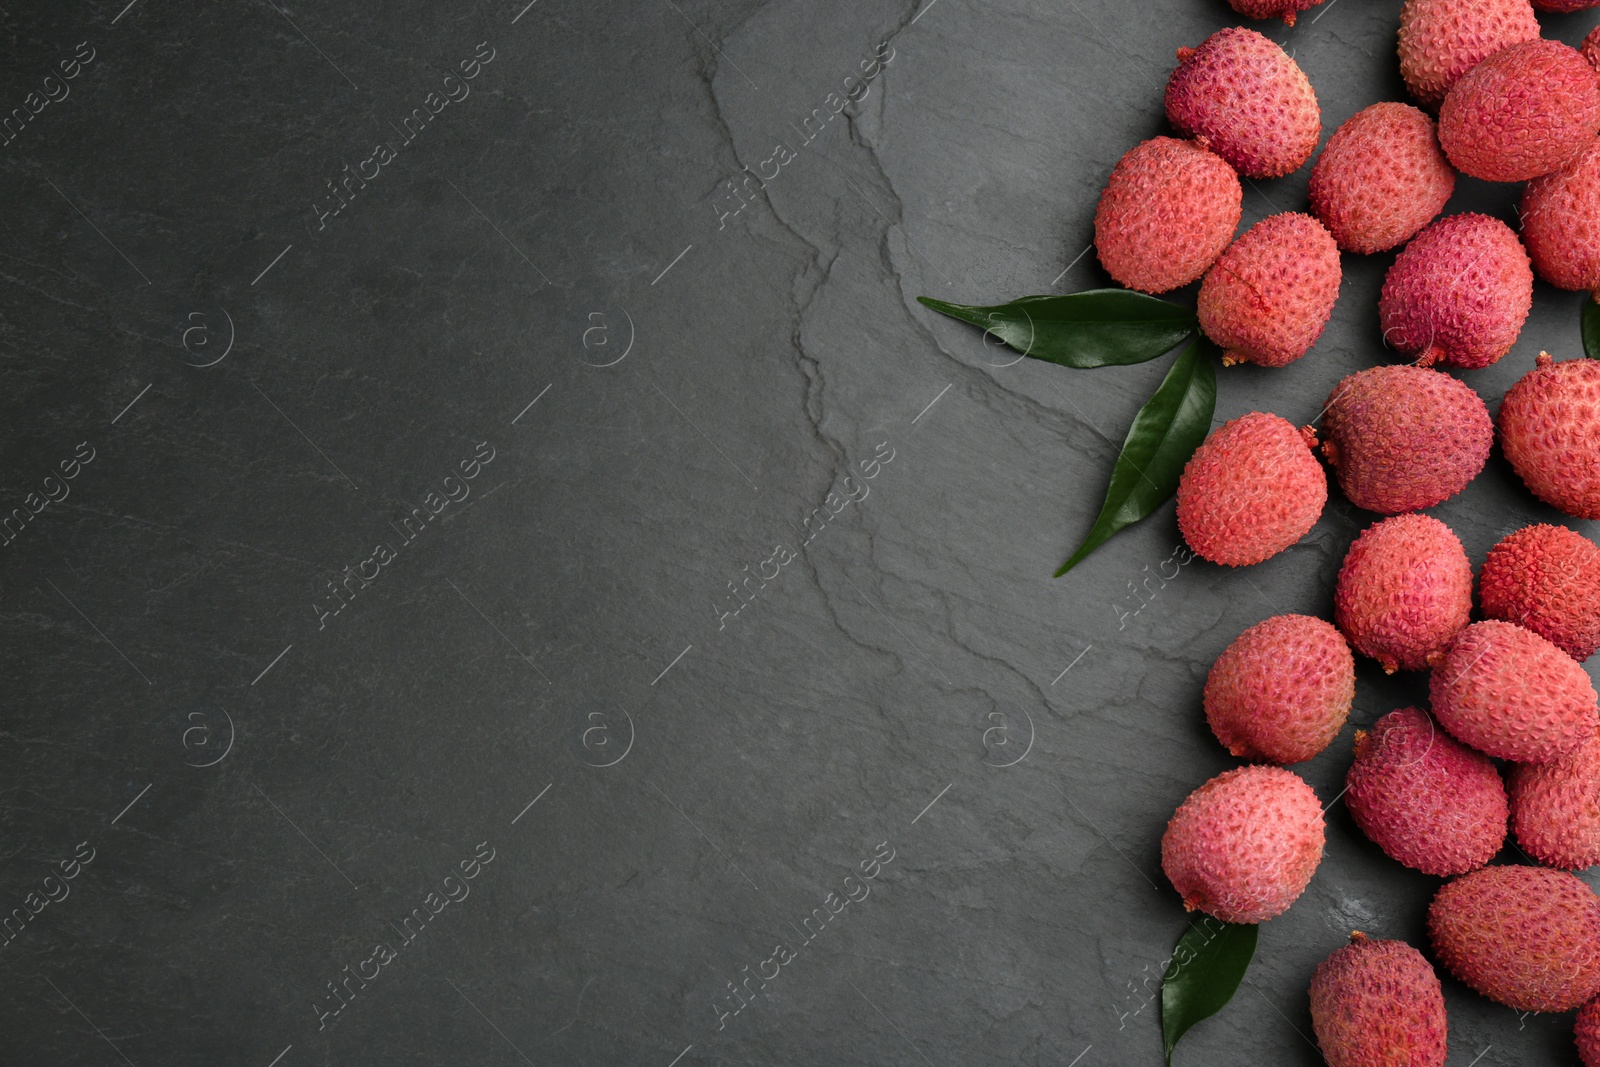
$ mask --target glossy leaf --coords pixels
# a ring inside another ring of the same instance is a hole
[[[997,306],[971,306],[918,297],[919,302],[936,311],[980,327],[1026,356],[1075,368],[1136,364],[1151,360],[1171,350],[1198,327],[1193,310],[1147,295],[1123,289],[1102,289],[1061,296],[1028,296]]]
[[[1581,333],[1585,355],[1591,359],[1600,359],[1600,304],[1593,298],[1585,299],[1581,317]]]
[[[1163,979],[1161,1017],[1167,1067],[1171,1067],[1173,1050],[1184,1034],[1197,1023],[1217,1013],[1229,1002],[1240,984],[1252,960],[1258,937],[1258,926],[1254,924],[1231,924],[1205,916],[1201,921],[1191,926],[1178,941]]]
[[[1175,493],[1184,466],[1210,430],[1216,395],[1215,371],[1207,342],[1196,340],[1177,358],[1156,391],[1137,413],[1115,464],[1102,509],[1084,541],[1054,575],[1060,577],[1121,529],[1146,517]]]

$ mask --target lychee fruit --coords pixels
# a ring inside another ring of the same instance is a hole
[[[1282,18],[1285,24],[1291,27],[1295,25],[1298,12],[1312,8],[1323,0],[1228,0],[1229,4],[1238,13],[1251,19]]]
[[[1446,364],[1465,368],[1483,368],[1501,359],[1515,343],[1532,306],[1533,276],[1529,259],[1515,233],[1503,221],[1473,212],[1441,218],[1425,228],[1401,251],[1387,273],[1378,305],[1384,341],[1399,352],[1416,355],[1420,365]]]
[[[1429,689],[1434,714],[1442,725],[1458,739],[1493,757],[1528,763],[1548,762],[1573,751],[1600,726],[1600,709],[1595,690],[1583,668],[1548,640],[1513,623],[1487,619],[1464,628],[1434,662]]]
[[[1532,0],[1532,6],[1539,11],[1549,13],[1569,13],[1592,8],[1600,5],[1600,0]]]
[[[1586,519],[1600,519],[1600,361],[1583,358],[1556,362],[1546,353],[1540,353],[1535,367],[1506,392],[1496,420],[1502,451],[1526,486],[1536,497],[1570,515]]]
[[[1516,623],[1542,636],[1581,663],[1600,648],[1600,546],[1567,527],[1542,524],[1526,527],[1505,537],[1491,549],[1479,575],[1479,602],[1485,617]]]
[[[1472,598],[1472,569],[1459,538],[1442,522],[1424,514],[1406,514],[1382,520],[1361,533],[1350,547],[1336,579],[1335,621],[1356,650],[1379,661],[1386,672],[1421,669],[1428,664],[1428,656],[1443,649],[1469,621]]]
[[[1098,203],[1095,219],[1095,247],[1101,263],[1116,281],[1130,289],[1159,294],[1197,280],[1229,245],[1240,218],[1242,193],[1237,173],[1222,158],[1190,141],[1159,137],[1141,143],[1124,155],[1113,170]]]
[[[1342,275],[1338,246],[1325,226],[1307,214],[1291,212],[1270,216],[1255,224],[1227,249],[1206,274],[1197,301],[1198,322],[1206,335],[1224,349],[1223,365],[1247,362],[1278,368],[1301,358],[1321,336],[1338,296]]]
[[[1162,868],[1190,910],[1200,910],[1227,923],[1259,923],[1281,914],[1301,895],[1321,860],[1325,837],[1322,807],[1312,788],[1293,772],[1277,767],[1253,765],[1222,772],[1191,793],[1175,812],[1162,838]]]
[[[1598,26],[1585,37],[1580,46],[1580,52],[1590,64],[1600,69],[1600,26]]]
[[[1441,984],[1431,964],[1416,948],[1397,940],[1372,940],[1359,931],[1351,934],[1350,943],[1335,951],[1317,966],[1310,985],[1310,1008],[1316,1040],[1329,1067],[1444,1067],[1447,1054],[1447,1018]]]
[[[1600,301],[1600,140],[1596,141],[1567,166],[1526,184],[1520,207],[1522,239],[1538,276],[1558,288],[1592,293]]]
[[[1299,430],[1280,416],[1256,412],[1234,419],[1212,432],[1187,462],[1178,484],[1176,510],[1179,529],[1190,548],[1210,562],[1231,566],[1257,564],[1297,542],[1319,519],[1327,497],[1327,477],[1312,451],[1316,439],[1309,428]]]
[[[1540,26],[1528,0],[1407,0],[1401,8],[1398,41],[1401,74],[1412,95],[1429,108],[1437,108],[1454,82],[1489,55],[1510,45],[1539,38]]]
[[[1574,1029],[1575,1041],[1583,1067],[1600,1067],[1600,1000],[1591,1000],[1583,1005],[1577,1013]]]
[[[1483,995],[1521,1011],[1567,1011],[1600,994],[1600,898],[1573,874],[1527,866],[1489,866],[1454,879],[1439,890],[1428,910],[1428,932],[1437,957],[1456,978]]]
[[[1484,402],[1472,388],[1441,372],[1407,365],[1387,365],[1367,369],[1343,378],[1331,393],[1324,411],[1322,450],[1349,501],[1367,510],[1390,515],[1431,507],[1457,494],[1484,468],[1493,440],[1493,425]]]
[[[1345,804],[1362,832],[1396,862],[1431,875],[1458,875],[1488,864],[1502,846],[1507,832],[1508,799],[1500,774],[1490,758],[1459,743],[1438,727],[1428,714],[1415,708],[1402,708],[1381,717],[1369,732],[1357,731],[1354,761],[1346,777]]]
[[[1280,177],[1299,168],[1315,150],[1320,134],[1320,112],[1313,89],[1301,68],[1276,44],[1254,30],[1230,26],[1215,32],[1196,48],[1178,49],[1179,64],[1169,79],[1165,95],[1166,112],[1173,125],[1184,134],[1196,137],[1248,178]]]
[[[1332,624],[1312,616],[1291,614],[1271,617],[1247,629],[1226,648],[1211,668],[1204,690],[1204,708],[1210,726],[1220,742],[1236,757],[1282,764],[1312,759],[1330,743],[1347,719],[1354,697],[1354,659],[1346,640]]]
[[[1453,165],[1462,173],[1488,181],[1509,182],[1524,181],[1553,172],[1576,158],[1600,133],[1600,85],[1595,70],[1577,50],[1558,41],[1539,39],[1512,45],[1487,57],[1461,77],[1449,91],[1439,111],[1438,139]]]
[[[1438,143],[1433,119],[1419,109],[1402,103],[1387,102],[1371,105],[1351,117],[1333,133],[1310,173],[1309,198],[1313,213],[1325,224],[1343,251],[1367,254],[1387,250],[1407,241],[1440,213],[1455,188],[1455,174]]]
[[[1520,847],[1529,857],[1550,867],[1579,870],[1600,863],[1600,732],[1591,732],[1571,753],[1543,764],[1515,764],[1509,773],[1510,821]]]

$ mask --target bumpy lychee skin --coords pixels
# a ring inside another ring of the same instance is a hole
[[[1209,724],[1220,742],[1236,757],[1282,764],[1312,759],[1328,745],[1346,721],[1354,698],[1354,657],[1344,637],[1327,621],[1310,616],[1289,614],[1271,617],[1247,629],[1226,648],[1211,668],[1204,691],[1204,707]]]
[[[1479,575],[1479,600],[1484,616],[1518,624],[1551,641],[1580,663],[1600,648],[1600,546],[1566,527],[1541,524],[1523,528],[1505,537],[1491,549]]]
[[[1421,366],[1440,364],[1479,369],[1498,361],[1515,344],[1532,305],[1533,274],[1528,256],[1514,232],[1502,221],[1482,214],[1466,213],[1441,218],[1423,229],[1399,254],[1386,275],[1378,307],[1385,343],[1403,353],[1416,355]]]
[[[1486,865],[1502,847],[1507,831],[1508,807],[1507,792],[1497,769],[1488,757],[1458,742],[1439,728],[1428,714],[1415,708],[1403,708],[1382,717],[1369,732],[1357,731],[1356,758],[1347,775],[1346,806],[1363,833],[1394,860],[1427,874],[1445,876],[1462,874]]]
[[[1177,522],[1185,541],[1197,554],[1214,563],[1235,567],[1259,563],[1300,540],[1319,519],[1327,497],[1327,477],[1311,450],[1316,440],[1309,428],[1298,430],[1280,416],[1256,412],[1234,419],[1212,433],[1187,461],[1177,489]]]
[[[1469,621],[1472,592],[1472,569],[1459,538],[1443,523],[1427,515],[1409,514],[1385,519],[1366,529],[1351,545],[1335,583],[1335,621],[1356,650],[1379,661],[1386,672],[1421,669],[1428,664],[1428,656],[1443,649]]]
[[[1568,13],[1593,8],[1600,5],[1600,0],[1532,0],[1532,6],[1539,11],[1549,13]]]
[[[1322,806],[1311,787],[1295,773],[1276,767],[1254,765],[1223,772],[1194,791],[1178,808],[1162,837],[1162,866],[1188,910],[1199,910],[1229,923],[1259,923],[1281,914],[1301,895],[1320,861],[1326,839]]]
[[[1430,680],[1430,698],[1437,720],[1458,739],[1491,756],[1526,763],[1549,762],[1573,751],[1600,726],[1600,708],[1594,688],[1582,667],[1549,641],[1515,624],[1488,619],[1466,627],[1454,639],[1443,656],[1436,657]]]
[[[1600,86],[1593,68],[1577,50],[1560,42],[1540,39],[1513,45],[1489,56],[1462,76],[1448,92],[1439,112],[1439,141],[1453,165],[1464,174],[1489,181],[1508,182],[1529,180],[1553,172],[1576,158],[1600,133]]]
[[[1600,301],[1600,140],[1596,140],[1573,162],[1557,171],[1529,182],[1525,188],[1520,209],[1522,238],[1538,277],[1561,289],[1592,292]]]
[[[1595,67],[1600,68],[1600,26],[1596,26],[1584,39],[1580,46],[1580,54]]]
[[[1413,947],[1399,940],[1371,940],[1356,931],[1348,944],[1334,952],[1317,966],[1310,985],[1310,1007],[1317,1043],[1330,1067],[1444,1067],[1447,1054],[1447,1019],[1441,984],[1429,961]]]
[[[1343,251],[1366,254],[1387,250],[1407,241],[1439,214],[1455,188],[1455,174],[1438,143],[1433,119],[1415,107],[1387,101],[1370,106],[1355,114],[1334,132],[1311,171],[1308,196],[1314,214],[1325,224]]]
[[[1298,13],[1311,8],[1322,2],[1322,0],[1228,0],[1231,7],[1238,13],[1248,18],[1256,19],[1281,18],[1285,24],[1292,27],[1296,22]]]
[[[1312,154],[1320,136],[1320,112],[1313,89],[1301,68],[1276,44],[1252,29],[1230,27],[1218,30],[1197,47],[1178,49],[1179,64],[1170,79],[1164,96],[1168,118],[1182,133],[1199,138],[1248,178],[1280,177],[1299,168]]]
[[[1556,362],[1546,353],[1539,354],[1536,367],[1506,391],[1496,422],[1503,452],[1529,490],[1538,498],[1571,516],[1600,520],[1600,360],[1578,359]]]
[[[1510,45],[1539,38],[1540,27],[1528,0],[1406,0],[1401,10],[1398,41],[1401,73],[1411,94],[1427,107],[1436,108],[1457,79],[1486,57]]]
[[[1493,425],[1484,402],[1472,388],[1439,371],[1404,365],[1372,367],[1344,378],[1331,392],[1324,411],[1322,449],[1349,501],[1364,509],[1390,515],[1431,507],[1457,494],[1484,468],[1493,440]]]
[[[1517,764],[1509,772],[1511,826],[1521,849],[1531,858],[1550,867],[1580,870],[1600,863],[1600,732],[1591,733],[1575,750],[1559,759],[1541,764]]]
[[[1590,1000],[1579,1009],[1575,1022],[1574,1033],[1575,1041],[1583,1067],[1600,1067],[1600,1000]]]
[[[1197,280],[1228,246],[1240,220],[1242,191],[1236,172],[1222,158],[1190,141],[1158,136],[1128,151],[1113,170],[1099,201],[1095,219],[1095,247],[1100,261],[1113,278],[1125,287],[1150,293],[1162,293]]]
[[[1205,334],[1224,349],[1224,365],[1246,362],[1277,368],[1301,358],[1321,336],[1338,296],[1342,273],[1337,243],[1321,223],[1304,213],[1283,213],[1260,220],[1230,246],[1206,274],[1197,301],[1198,319]]]
[[[1566,872],[1523,866],[1490,866],[1455,879],[1440,888],[1429,908],[1428,928],[1435,955],[1454,976],[1483,995],[1520,1011],[1562,1011],[1574,1009],[1600,992],[1600,899],[1578,877]]]

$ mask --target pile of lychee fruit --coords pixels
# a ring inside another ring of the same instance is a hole
[[[1475,389],[1438,368],[1482,369],[1509,353],[1529,312],[1535,275],[1562,289],[1600,293],[1600,72],[1600,29],[1579,49],[1541,37],[1535,12],[1600,6],[1592,0],[1405,0],[1397,36],[1401,74],[1416,103],[1380,102],[1357,113],[1331,136],[1310,172],[1309,211],[1271,215],[1237,238],[1242,180],[1286,176],[1310,160],[1322,133],[1318,103],[1305,73],[1279,46],[1250,28],[1226,28],[1179,54],[1164,100],[1178,137],[1157,137],[1130,150],[1114,168],[1096,209],[1095,245],[1103,267],[1127,288],[1158,294],[1200,279],[1197,321],[1228,362],[1280,367],[1302,357],[1320,336],[1340,291],[1340,252],[1367,254],[1403,247],[1388,272],[1377,311],[1386,343],[1415,362],[1360,370],[1333,388],[1317,432],[1270,413],[1250,413],[1215,430],[1189,460],[1176,491],[1179,530],[1196,554],[1227,567],[1257,564],[1296,543],[1319,520],[1329,492],[1323,459],[1352,504],[1385,517],[1355,539],[1336,578],[1333,619],[1279,615],[1246,629],[1215,661],[1204,689],[1204,712],[1218,741],[1247,764],[1206,781],[1179,806],[1162,839],[1162,868],[1187,905],[1230,923],[1258,923],[1284,912],[1305,889],[1324,853],[1324,804],[1288,765],[1320,754],[1346,724],[1355,694],[1355,654],[1373,658],[1388,672],[1429,670],[1429,709],[1401,707],[1358,733],[1343,800],[1360,830],[1397,863],[1446,879],[1427,913],[1431,956],[1468,987],[1520,1011],[1578,1011],[1575,1036],[1584,1065],[1600,1067],[1600,897],[1572,872],[1600,863],[1600,701],[1582,663],[1600,647],[1600,546],[1564,525],[1526,525],[1494,546],[1476,579],[1460,539],[1426,510],[1458,494],[1483,468],[1495,440],[1531,494],[1574,518],[1600,519],[1600,360],[1539,358],[1491,414]],[[1433,963],[1412,945],[1356,934],[1317,968],[1309,993],[1319,1047],[1333,1067],[1443,1065],[1446,1055],[1445,1003]],[[1439,217],[1460,173],[1491,182],[1524,182],[1517,229],[1482,213]],[[1228,0],[1241,15],[1293,19],[1319,0]],[[1509,837],[1530,863],[1490,865]]]

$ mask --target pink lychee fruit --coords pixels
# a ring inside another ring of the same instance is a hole
[[[1491,549],[1479,575],[1479,602],[1485,617],[1516,623],[1544,637],[1578,661],[1584,661],[1600,647],[1600,546],[1567,527],[1542,524],[1529,526],[1509,534]]]
[[[1429,907],[1428,930],[1437,957],[1451,974],[1477,992],[1520,1011],[1567,1011],[1600,994],[1600,897],[1571,873],[1526,866],[1489,866],[1454,879],[1440,888]]]
[[[1538,498],[1574,517],[1600,520],[1600,360],[1578,359],[1556,362],[1546,353],[1540,353],[1535,368],[1508,389],[1496,419],[1502,451],[1528,489]]]
[[[1197,301],[1198,320],[1205,335],[1224,349],[1223,365],[1247,362],[1278,368],[1301,358],[1321,336],[1338,296],[1342,275],[1338,246],[1323,224],[1303,213],[1282,213],[1261,220],[1235,241],[1206,273]]]
[[[1372,105],[1355,114],[1335,131],[1310,172],[1309,197],[1313,213],[1325,224],[1342,250],[1365,254],[1387,250],[1405,242],[1436,217],[1454,192],[1455,174],[1439,145],[1433,120],[1419,109],[1402,103],[1387,102]]]
[[[1295,543],[1310,530],[1320,516],[1327,499],[1327,477],[1312,451],[1316,440],[1309,428],[1299,430],[1278,415],[1254,412],[1233,420],[1213,432],[1190,457],[1178,482],[1176,511],[1179,529],[1190,548],[1209,561],[1231,567],[1259,563]]]
[[[1528,0],[1406,0],[1401,10],[1398,43],[1401,73],[1409,91],[1427,107],[1437,108],[1454,82],[1487,56],[1510,45],[1539,38],[1540,26]]]
[[[1466,213],[1441,218],[1423,229],[1399,254],[1386,275],[1378,307],[1385,343],[1403,353],[1416,355],[1421,366],[1440,364],[1480,369],[1497,361],[1513,347],[1531,308],[1533,276],[1529,259],[1515,233],[1502,221],[1482,214]]]
[[[1248,18],[1256,19],[1281,18],[1287,26],[1295,26],[1298,12],[1310,9],[1323,1],[1321,0],[1227,0],[1234,11]]]
[[[1299,168],[1313,154],[1320,135],[1320,112],[1313,89],[1301,68],[1282,48],[1254,30],[1229,26],[1216,32],[1197,47],[1178,49],[1179,64],[1169,79],[1165,95],[1167,117],[1178,130],[1202,141],[1247,178],[1280,177]]]
[[[1484,402],[1471,387],[1439,371],[1404,365],[1372,367],[1343,378],[1331,393],[1324,410],[1322,450],[1347,497],[1360,508],[1390,515],[1431,507],[1457,494],[1484,468],[1493,440],[1493,425]]]
[[[1600,732],[1590,733],[1571,753],[1543,764],[1514,764],[1509,775],[1510,811],[1511,826],[1521,849],[1531,858],[1550,867],[1579,870],[1600,863]]]
[[[1428,714],[1416,708],[1402,708],[1380,718],[1370,732],[1357,731],[1354,761],[1346,777],[1345,804],[1362,832],[1396,862],[1431,875],[1458,875],[1484,866],[1501,849],[1507,832],[1508,800],[1500,774],[1488,757],[1456,741],[1437,726]]]
[[[1447,1018],[1441,983],[1428,960],[1412,946],[1397,940],[1373,940],[1357,930],[1348,943],[1318,964],[1310,985],[1310,1009],[1317,1042],[1329,1067],[1444,1067],[1447,1054]]]
[[[1520,208],[1522,238],[1537,276],[1561,289],[1590,292],[1600,301],[1600,140],[1596,140],[1566,167],[1526,183]]]
[[[1464,174],[1488,181],[1506,182],[1525,181],[1551,173],[1575,159],[1600,133],[1600,84],[1593,68],[1577,50],[1556,40],[1538,39],[1512,45],[1491,55],[1463,75],[1449,91],[1439,111],[1439,141],[1453,165]]]
[[[1434,714],[1442,725],[1459,740],[1493,757],[1528,763],[1549,762],[1573,751],[1600,726],[1600,703],[1584,669],[1569,656],[1541,636],[1512,623],[1490,620],[1470,624],[1457,635],[1443,655],[1434,657],[1429,689]]]
[[[1407,514],[1384,519],[1361,533],[1350,547],[1336,579],[1335,620],[1356,651],[1378,660],[1386,672],[1427,667],[1429,655],[1442,650],[1469,621],[1472,591],[1472,568],[1459,539],[1443,522],[1424,514]]]
[[[1283,913],[1306,888],[1321,858],[1326,837],[1322,807],[1312,788],[1293,772],[1277,767],[1252,765],[1223,772],[1195,790],[1178,808],[1162,837],[1162,868],[1189,910],[1200,910],[1227,923],[1259,923]]]
[[[1312,759],[1330,743],[1347,719],[1354,697],[1354,659],[1346,640],[1332,624],[1315,617],[1291,614],[1271,617],[1247,629],[1222,652],[1208,674],[1203,701],[1207,719],[1216,737],[1235,757],[1284,764]]]
[[[1116,281],[1129,288],[1150,293],[1165,292],[1197,280],[1228,246],[1240,219],[1242,191],[1236,171],[1219,157],[1191,141],[1158,136],[1131,149],[1116,165],[1099,200],[1095,218],[1095,247],[1101,263]]]
[[[1587,1001],[1579,1010],[1575,1021],[1574,1032],[1575,1041],[1583,1067],[1600,1067],[1600,999]]]

